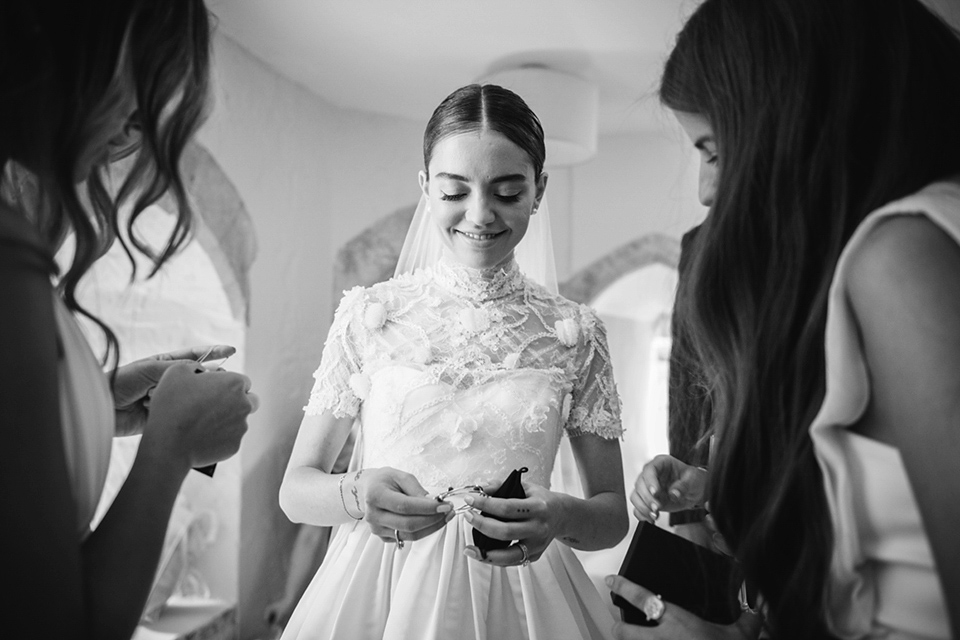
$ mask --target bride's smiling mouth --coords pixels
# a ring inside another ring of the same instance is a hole
[[[476,242],[482,242],[491,241],[506,233],[506,230],[493,233],[476,233],[458,230],[455,230],[456,233],[461,235],[467,239]]]

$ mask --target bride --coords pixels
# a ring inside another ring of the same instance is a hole
[[[387,282],[346,292],[335,317],[280,491],[280,505],[291,520],[314,525],[339,525],[323,563],[291,616],[282,638],[405,639],[416,638],[609,638],[614,619],[571,549],[594,550],[612,547],[626,534],[627,522],[619,446],[620,410],[603,326],[593,311],[557,295],[545,208],[544,137],[539,120],[518,95],[495,85],[470,85],[453,92],[436,109],[424,133],[425,170],[418,174],[423,195],[402,252],[396,276]],[[561,436],[569,436],[586,498],[550,491],[550,479]],[[329,473],[356,420],[360,432],[350,472]],[[525,469],[522,486],[527,498],[488,497],[514,470]],[[505,543],[502,548],[483,550],[474,542],[474,530]]]

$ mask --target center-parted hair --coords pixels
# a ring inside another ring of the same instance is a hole
[[[686,323],[707,376],[714,410],[711,429],[718,437],[711,468],[710,502],[718,527],[767,602],[773,638],[813,638],[827,636],[826,595],[833,540],[823,483],[808,431],[825,393],[824,340],[828,293],[840,253],[860,222],[872,211],[940,179],[960,175],[960,40],[954,31],[916,0],[705,0],[686,23],[665,66],[659,94],[667,108],[704,115],[713,128],[720,156],[716,199],[700,231],[687,282],[678,293],[678,316]]]
[[[442,140],[454,135],[485,130],[496,131],[524,150],[530,157],[534,167],[534,177],[538,178],[542,172],[546,155],[543,129],[539,119],[519,95],[509,90],[494,84],[471,84],[458,89],[445,98],[435,110],[426,126],[423,143],[424,169],[429,172],[429,163],[435,146]]]

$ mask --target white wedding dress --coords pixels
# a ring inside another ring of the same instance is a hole
[[[330,409],[337,417],[358,416],[360,433],[355,467],[389,466],[409,472],[431,493],[470,484],[496,484],[520,466],[530,469],[523,479],[548,487],[561,435],[615,438],[621,435],[620,409],[603,328],[592,310],[550,293],[523,276],[514,263],[504,270],[480,271],[442,260],[437,266],[346,294],[335,317],[306,411],[314,415]],[[570,548],[554,540],[539,560],[525,567],[497,567],[467,559],[462,551],[472,543],[471,526],[459,515],[440,531],[400,548],[375,536],[363,520],[339,526],[322,565],[292,615],[282,639],[529,639],[554,640],[609,637],[614,620],[608,607]]]

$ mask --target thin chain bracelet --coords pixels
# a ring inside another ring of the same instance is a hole
[[[363,516],[358,517],[354,516],[350,512],[346,504],[343,492],[343,483],[345,479],[348,474],[342,474],[339,479],[338,484],[339,491],[342,505],[345,511],[348,515],[355,520],[362,520]]]

